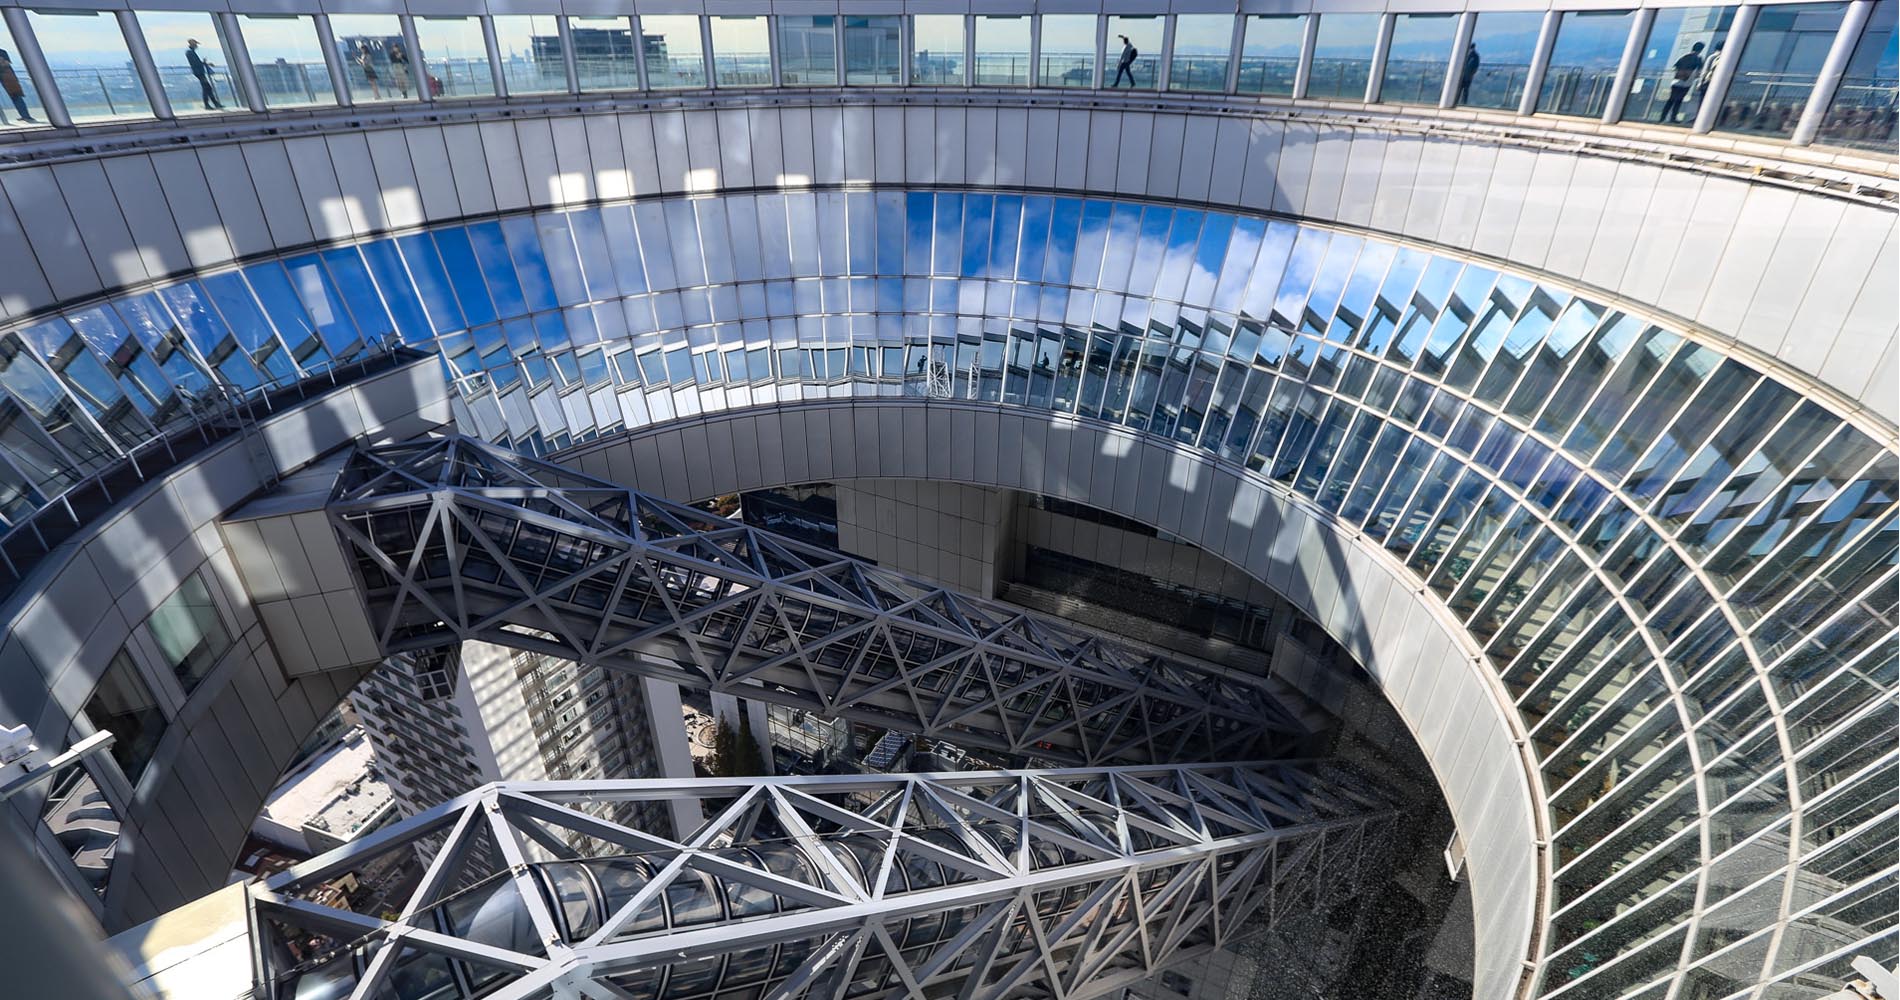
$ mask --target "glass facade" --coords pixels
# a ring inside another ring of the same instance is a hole
[[[1780,4],[1761,8],[1745,45],[1714,127],[1721,131],[1785,138],[1791,135],[1814,87],[1817,76],[1847,11],[1844,3]]]
[[[505,83],[510,94],[561,93],[567,89],[564,49],[557,18],[551,15],[501,15],[492,19]]]
[[[1641,53],[1637,74],[1623,107],[1623,118],[1642,122],[1685,127],[1694,123],[1708,92],[1737,9],[1733,7],[1689,7],[1658,10]]]
[[[1307,15],[1250,15],[1245,18],[1237,92],[1287,97],[1292,96],[1306,30]]]
[[[414,20],[414,28],[420,51],[424,87],[430,97],[444,99],[493,96],[495,92],[494,74],[490,65],[481,19],[473,17],[417,16]]]
[[[1107,21],[1103,57],[1103,86],[1133,89],[1154,89],[1158,86],[1164,40],[1165,17],[1158,15],[1137,16],[1129,15],[1109,15]]]
[[[32,79],[25,66],[16,56],[18,49],[6,24],[0,21],[0,123],[1,131],[46,125],[47,118]]]
[[[335,104],[336,95],[324,58],[322,45],[314,18],[306,15],[271,15],[241,14],[236,17],[266,108],[289,108]]]
[[[1401,14],[1396,16],[1379,97],[1386,102],[1433,105],[1439,102],[1452,52],[1458,21],[1456,14]]]
[[[902,18],[897,16],[844,16],[843,21],[846,84],[851,85],[888,85],[901,83],[902,42]],[[958,30],[957,36],[959,47],[962,33]]]
[[[833,86],[839,82],[836,51],[836,17],[831,15],[809,16],[782,16],[777,17],[781,81],[788,86]]]
[[[704,87],[707,83],[704,47],[700,32],[700,20],[696,15],[642,15],[639,19],[642,55],[644,59],[647,87],[654,89],[679,89]],[[577,52],[581,48],[576,40]]]
[[[63,10],[28,10],[27,18],[53,76],[53,81],[74,122],[81,123],[151,116],[151,106],[142,84],[132,66],[130,52],[117,19],[109,11]]]
[[[1095,86],[1095,71],[1097,60],[1097,16],[1088,14],[1046,14],[1039,17],[1039,47],[1037,84],[1043,87],[1066,88],[1086,88]]]
[[[1819,131],[1818,141],[1826,144],[1887,152],[1895,150],[1896,125],[1900,123],[1900,32],[1896,32],[1896,18],[1900,13],[1900,4],[1894,0],[1881,0],[1873,9]]]
[[[1520,106],[1544,16],[1534,12],[1485,11],[1476,15],[1471,42],[1460,57],[1458,83],[1454,98],[1456,105],[1514,111]]]
[[[763,15],[751,16],[713,16],[707,20],[712,41],[714,84],[721,87],[744,87],[771,86],[772,76],[769,19]]]
[[[337,55],[342,62],[352,100],[358,103],[406,100],[416,96],[412,57],[406,47],[399,18],[393,15],[365,14],[337,14],[330,19]]]
[[[165,729],[166,721],[149,687],[139,675],[131,657],[123,649],[112,661],[84,708],[84,716],[96,729],[112,733],[115,738],[109,752],[130,784],[136,786]]]
[[[570,17],[568,26],[580,91],[595,91],[640,89],[640,58],[634,47],[634,34],[626,17]],[[668,25],[663,23],[656,28],[648,23],[661,18],[642,18],[641,29],[646,51],[648,85],[657,88],[672,86],[666,55],[670,38],[662,33],[656,40],[655,31],[664,32]],[[540,61],[549,62],[559,55],[557,35],[551,51],[545,38],[533,39]],[[692,30],[685,42],[691,45],[690,52],[697,53],[699,46],[697,18],[685,18]],[[704,86],[703,66],[699,66],[692,86]]]
[[[974,72],[973,83],[980,86],[1025,86],[1029,81],[1032,22],[1028,15],[978,15],[973,17]],[[1094,47],[1091,38],[1089,51]]]
[[[1220,92],[1225,90],[1232,62],[1233,34],[1236,26],[1234,17],[1217,14],[1183,14],[1176,17],[1175,34],[1169,62],[1169,89],[1179,91]]]
[[[222,29],[211,15],[206,13],[140,11],[137,18],[148,49],[152,54],[159,78],[174,113],[181,115],[248,110],[237,93],[228,66],[222,41]]]
[[[961,15],[917,15],[912,18],[912,50],[911,83],[955,87],[965,82],[965,17]]]
[[[636,18],[507,14],[480,16],[416,15],[410,20],[423,53],[409,53],[395,15],[333,14],[334,41],[317,38],[314,19],[305,15],[236,14],[266,108],[334,103],[322,46],[329,43],[357,102],[491,96],[500,90],[482,29],[492,25],[508,93],[526,95],[568,91],[565,47],[572,45],[578,91],[784,86],[885,86],[906,82],[903,60],[908,28],[911,84],[1149,90],[1163,85],[1176,92],[1292,97],[1303,54],[1311,60],[1305,98],[1363,102],[1383,17],[1392,19],[1377,101],[1433,107],[1450,87],[1453,105],[1511,111],[1522,106],[1544,14],[1533,10],[1472,12],[1472,40],[1454,53],[1459,13],[1409,10],[1401,13],[1243,14],[846,15],[650,14]],[[1693,124],[1716,81],[1737,7],[1659,7],[1645,38],[1630,37],[1639,22],[1633,10],[1560,10],[1534,111],[1683,127]],[[1846,22],[1844,2],[1765,5],[1733,83],[1724,88],[1714,126],[1723,131],[1789,139],[1816,94],[1820,66]],[[80,124],[150,116],[148,102],[116,18],[105,12],[31,10],[24,15],[43,32],[53,78]],[[1879,0],[1852,50],[1843,78],[1800,141],[1885,152],[1900,124],[1900,63],[1893,25],[1896,0]],[[179,115],[240,110],[238,84],[222,69],[222,24],[209,13],[147,11],[136,16],[159,82]],[[37,92],[10,57],[0,59],[0,125],[30,124]],[[1639,64],[1627,92],[1614,92],[1622,54],[1632,47]],[[202,84],[184,49],[195,51],[206,69]],[[1317,18],[1307,54],[1308,16]],[[12,42],[0,28],[0,54]]]
[[[1600,117],[1612,99],[1617,70],[1635,20],[1635,12],[1629,10],[1572,11],[1561,14],[1555,42],[1536,106],[1537,112],[1584,117]]]
[[[1372,14],[1318,14],[1318,33],[1313,52],[1311,72],[1306,97],[1344,100],[1362,100],[1365,95],[1379,27],[1380,15]]]

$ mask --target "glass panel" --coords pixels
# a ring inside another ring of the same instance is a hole
[[[73,120],[80,123],[151,115],[149,101],[131,64],[130,52],[115,17],[110,13],[91,11],[50,11],[28,10],[28,20],[45,56],[57,88]]]
[[[986,86],[1023,86],[1029,83],[1029,55],[1031,39],[1031,24],[1028,16],[977,15],[974,19],[975,84]],[[1086,48],[1093,49],[1092,36]]]
[[[772,84],[769,21],[765,15],[748,16],[714,16],[709,18],[714,81],[717,86],[730,87],[768,86]]]
[[[267,15],[239,14],[239,25],[265,106],[271,109],[334,104],[336,99],[313,17],[298,15]]]
[[[622,17],[569,17],[570,34],[580,91],[637,89],[641,86],[629,20]],[[664,67],[668,38],[655,39],[653,23],[661,17],[646,17],[641,23],[647,51],[649,77],[657,86]],[[687,17],[692,29],[687,40],[696,54],[700,44],[696,18]],[[557,47],[549,56],[559,53]],[[558,35],[554,44],[558,47]]]
[[[1051,14],[1041,16],[1038,85],[1044,87],[1086,88],[1094,85],[1097,18],[1093,15],[1073,14]]]
[[[778,38],[782,84],[790,86],[832,86],[838,83],[834,15],[814,16],[779,16],[778,21]]]
[[[554,15],[497,15],[493,19],[504,79],[510,94],[557,93],[566,91],[567,84],[563,49],[557,19]],[[622,30],[621,35],[623,44],[630,46],[630,34]]]
[[[964,17],[960,15],[929,14],[912,17],[913,46],[911,76],[911,83],[933,85],[961,85],[964,81]]]
[[[1205,92],[1220,92],[1225,90],[1230,63],[1234,18],[1225,14],[1186,14],[1177,16],[1170,65],[1170,90]]]
[[[1353,101],[1363,101],[1378,32],[1380,14],[1328,14],[1320,17],[1311,72],[1306,96],[1310,98],[1334,98]]]
[[[0,92],[7,99],[0,102],[0,126],[17,124],[9,115],[14,115],[20,125],[45,125],[45,117],[37,91],[24,66],[14,63],[12,55],[17,49],[5,24],[0,22]]]
[[[851,85],[886,85],[901,83],[901,18],[897,16],[846,16],[844,20],[845,82]],[[959,56],[961,52],[961,33],[959,29],[956,34]]]
[[[1157,85],[1165,22],[1161,15],[1141,16],[1111,15],[1108,19],[1104,65],[1104,76],[1110,76],[1108,59],[1112,57],[1114,70],[1107,86],[1118,87],[1125,79],[1130,89],[1154,89]]]
[[[72,765],[50,781],[48,796],[41,810],[41,820],[70,857],[84,882],[98,895],[104,896],[120,830],[119,818],[83,764]]]
[[[1384,102],[1436,105],[1441,95],[1457,27],[1458,14],[1401,14],[1397,16],[1379,96]]]
[[[177,12],[138,12],[137,17],[164,90],[175,112],[181,115],[206,112],[247,110],[235,91],[235,86],[226,68],[222,30],[216,19],[210,14]]]
[[[192,691],[231,644],[231,639],[220,617],[201,574],[193,574],[169,597],[154,610],[147,622],[150,636],[165,660],[165,665],[174,671],[187,695]]]
[[[694,15],[643,15],[640,19],[641,42],[649,87],[655,89],[705,87],[707,82],[698,17]],[[577,56],[586,51],[576,36],[575,44]]]
[[[164,730],[166,722],[148,686],[138,674],[136,666],[127,653],[120,650],[84,707],[86,719],[97,729],[112,733],[115,738],[109,752],[118,763],[129,784],[136,785]]]
[[[1790,136],[1811,93],[1813,85],[1845,15],[1845,3],[1811,3],[1761,7],[1716,120],[1716,130],[1780,137]]]
[[[337,14],[330,17],[336,50],[344,62],[346,77],[353,100],[359,103],[402,100],[411,96],[411,73],[410,58],[404,47],[399,18],[393,15],[363,14]]]
[[[1515,111],[1520,105],[1529,67],[1540,32],[1543,14],[1530,12],[1486,12],[1478,15],[1474,26],[1472,41],[1463,58],[1456,98],[1457,105]]]
[[[1292,94],[1305,33],[1306,15],[1254,15],[1246,18],[1237,91],[1287,97]]]
[[[1900,33],[1896,33],[1897,4],[1892,0],[1882,0],[1874,9],[1844,73],[1837,92],[1817,135],[1817,143],[1891,152],[1895,149],[1896,124],[1900,124]]]
[[[430,96],[449,99],[495,95],[495,84],[480,19],[476,17],[416,16],[414,25]]]
[[[1719,61],[1736,8],[1729,7],[1660,8],[1641,55],[1635,80],[1621,112],[1625,119],[1686,127],[1694,122]]]
[[[1539,95],[1536,110],[1540,112],[1588,117],[1600,117],[1610,101],[1615,77],[1634,19],[1634,11],[1572,11],[1562,15],[1549,64]]]

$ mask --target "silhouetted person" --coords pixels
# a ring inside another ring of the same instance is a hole
[[[1475,43],[1471,43],[1468,47],[1460,75],[1456,99],[1456,103],[1463,104],[1468,100],[1470,88],[1479,70],[1481,63],[1481,59]]]
[[[201,87],[201,98],[204,109],[223,109],[212,82],[212,65],[202,58],[197,51],[199,43],[196,39],[188,39],[186,57],[190,71]]]
[[[361,42],[359,46],[355,59],[371,90],[374,98],[381,99],[381,93],[373,55],[367,42]]]
[[[1685,97],[1705,63],[1701,53],[1704,47],[1703,43],[1697,42],[1692,45],[1691,50],[1680,57],[1674,64],[1673,78],[1670,84],[1670,93],[1659,116],[1659,122],[1676,123]]]
[[[1138,52],[1127,35],[1119,35],[1124,44],[1118,62],[1116,75],[1110,87],[1118,87],[1124,75],[1127,79],[1130,87],[1134,88],[1136,84],[1132,72],[1132,65],[1138,56]]]
[[[407,98],[410,85],[409,59],[402,45],[391,45],[388,52],[388,60],[391,80],[400,90],[402,96]]]
[[[31,116],[24,98],[23,87],[11,62],[10,54],[4,50],[0,50],[0,87],[11,100],[21,121],[27,123],[35,123],[36,119]],[[4,115],[0,113],[0,123],[4,123]]]

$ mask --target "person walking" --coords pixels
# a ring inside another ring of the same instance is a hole
[[[199,42],[195,39],[188,39],[186,56],[190,72],[200,85],[203,108],[207,110],[222,110],[223,106],[217,95],[212,81],[213,65],[202,58],[198,52]]]
[[[1136,86],[1135,79],[1132,73],[1132,66],[1139,54],[1127,35],[1119,35],[1123,45],[1118,62],[1116,75],[1111,87],[1118,87],[1125,75],[1132,90]]]
[[[4,91],[16,109],[22,123],[38,123],[30,114],[24,96],[23,87],[11,62],[10,55],[6,50],[0,48],[0,91]],[[4,114],[0,112],[0,123],[4,123]]]
[[[1683,54],[1674,64],[1669,96],[1664,104],[1658,120],[1662,123],[1677,123],[1684,99],[1704,66],[1704,59],[1701,54],[1704,47],[1703,42],[1695,42],[1688,53]]]
[[[1470,43],[1461,70],[1456,99],[1456,103],[1461,105],[1467,102],[1471,86],[1481,66],[1481,58],[1475,43]]]

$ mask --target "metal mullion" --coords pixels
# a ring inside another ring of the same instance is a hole
[[[1638,776],[1654,769],[1660,769],[1660,765],[1676,747],[1694,742],[1686,732],[1668,742],[1650,759],[1631,772],[1620,788],[1634,781]],[[1579,812],[1575,817],[1553,833],[1551,840],[1555,842],[1577,826],[1582,821],[1593,816],[1602,805],[1607,796],[1591,803]],[[1698,798],[1702,796],[1703,790],[1699,781],[1694,780],[1700,769],[1695,760],[1691,756],[1691,774],[1683,781],[1694,790]],[[1578,778],[1574,778],[1564,786],[1548,794],[1546,800],[1574,784]],[[1707,815],[1709,810],[1704,809],[1698,815]],[[1629,824],[1620,822],[1619,828]],[[1580,771],[1578,779],[1584,775]]]

